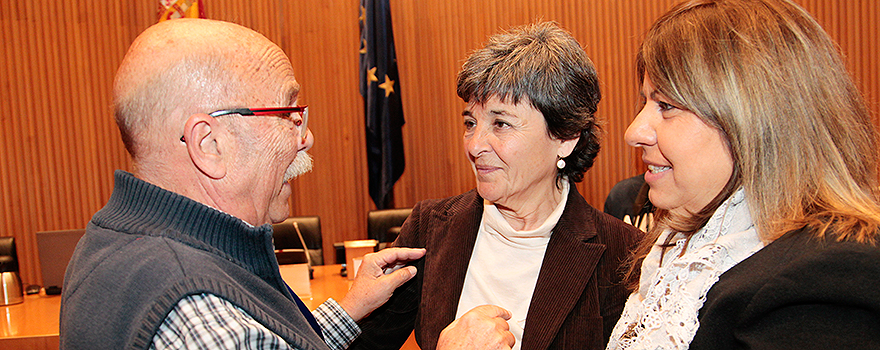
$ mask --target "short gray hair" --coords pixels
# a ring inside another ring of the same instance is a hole
[[[585,171],[589,169],[599,151],[600,127],[595,114],[601,97],[596,70],[589,58],[572,35],[551,21],[515,27],[508,32],[492,35],[484,48],[474,51],[463,65],[458,75],[457,93],[466,102],[484,103],[494,96],[505,102],[519,103],[524,97],[544,116],[550,135],[554,138],[564,140],[580,138],[571,155],[565,158],[567,166],[556,175],[580,183]]]

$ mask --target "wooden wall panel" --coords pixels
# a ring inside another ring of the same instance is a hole
[[[25,4],[4,1],[0,6],[0,28],[2,39],[0,109],[4,111],[0,117],[3,133],[0,137],[0,189],[3,199],[1,235],[16,237],[23,282],[39,283],[35,231],[84,227],[91,215],[105,203],[110,194],[113,168],[128,168],[128,160],[109,112],[109,89],[116,65],[133,36],[141,30],[129,30],[140,9],[133,7],[125,10],[113,4],[93,8],[90,4],[71,1],[49,2]]]
[[[73,0],[36,0],[26,2],[0,1],[0,175],[0,236],[16,236],[24,283],[40,283],[35,237],[37,231],[84,227],[92,214],[103,206],[112,191],[112,170],[131,168],[110,113],[110,87],[115,70],[130,42],[156,19],[156,0],[93,3]],[[391,0],[401,78],[398,87],[404,102],[407,169],[394,191],[396,206],[413,206],[418,200],[456,195],[473,187],[473,176],[461,146],[461,111],[464,106],[455,94],[455,77],[464,58],[497,31],[540,19],[557,21],[580,41],[598,69],[604,95],[599,114],[606,120],[603,150],[578,190],[598,209],[613,183],[644,170],[637,152],[624,144],[621,136],[637,108],[633,58],[640,37],[650,23],[675,1],[607,0]],[[332,242],[366,237],[366,212],[373,207],[368,195],[364,146],[362,101],[357,89],[358,2],[353,0],[205,0],[207,17],[235,22],[259,31],[278,44],[291,57],[296,77],[303,87],[301,101],[312,106],[310,126],[318,141],[311,152],[316,158],[315,170],[294,181],[291,215],[321,215],[324,224],[325,260],[333,261]],[[880,37],[880,1],[801,0],[839,44],[849,67],[877,117],[880,110]]]

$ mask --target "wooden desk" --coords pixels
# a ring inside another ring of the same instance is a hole
[[[58,338],[61,296],[28,295],[23,303],[6,306],[0,306],[0,349],[7,350],[56,350],[60,347]],[[339,300],[346,294],[351,285],[352,281],[340,275],[341,265],[314,266],[314,278],[311,282],[311,296],[303,296],[303,301],[310,309],[314,309],[330,297]],[[412,335],[402,349],[411,350],[419,349]]]
[[[57,295],[53,296],[39,295],[26,295],[23,303],[6,306],[0,306],[0,349],[32,349],[36,350],[49,349],[58,349],[59,317],[61,297]]]
[[[341,265],[325,265],[321,266],[314,266],[313,278],[310,282],[311,295],[300,295],[301,299],[310,310],[314,310],[316,308],[329,298],[333,298],[339,300],[346,295],[346,294],[354,281],[340,275]]]

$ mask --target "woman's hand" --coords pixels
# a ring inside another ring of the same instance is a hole
[[[515,338],[509,330],[507,320],[511,318],[510,311],[494,305],[482,305],[472,309],[453,322],[442,331],[437,346],[437,350],[484,349],[497,349],[502,350],[511,349],[515,342]]]

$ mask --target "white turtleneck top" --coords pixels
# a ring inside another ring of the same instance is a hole
[[[519,350],[529,307],[543,259],[552,231],[562,214],[566,204],[570,186],[566,180],[562,183],[562,200],[542,225],[536,229],[527,231],[514,230],[493,203],[485,202],[483,214],[474,248],[469,263],[465,280],[456,315],[456,319],[475,307],[488,304],[502,307],[510,311],[513,316],[508,322],[510,329],[517,340],[512,350]]]

